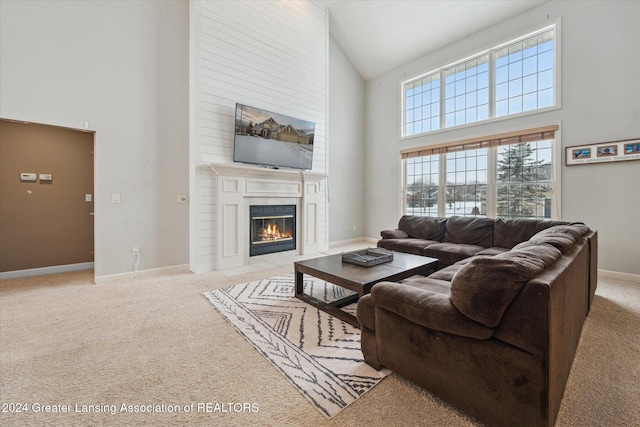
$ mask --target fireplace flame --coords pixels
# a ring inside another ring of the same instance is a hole
[[[293,234],[289,233],[284,233],[280,232],[276,224],[269,223],[266,227],[259,231],[258,235],[262,241],[270,241],[282,239],[291,238]]]

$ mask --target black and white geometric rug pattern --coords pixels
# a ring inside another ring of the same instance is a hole
[[[321,412],[329,419],[375,385],[391,371],[385,370],[377,371],[365,363],[360,348],[360,330],[294,297],[294,273],[203,293],[213,306]],[[327,302],[335,301],[349,295],[350,291],[319,279],[304,275],[304,292]],[[355,315],[356,303],[344,308]]]

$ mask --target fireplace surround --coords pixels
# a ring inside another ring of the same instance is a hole
[[[265,260],[278,260],[299,255],[305,255],[317,253],[328,248],[326,216],[327,202],[326,187],[323,182],[328,175],[322,173],[281,169],[275,170],[239,164],[217,164],[207,163],[202,167],[215,175],[212,188],[209,220],[213,227],[214,244],[211,258],[213,270],[223,270],[261,262]],[[289,205],[295,207],[295,237],[290,241],[296,246],[277,253],[251,254],[249,241],[251,241],[250,208],[259,205],[264,206]]]

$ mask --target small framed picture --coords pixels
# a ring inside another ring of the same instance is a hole
[[[624,154],[629,154],[640,153],[640,143],[636,142],[634,143],[625,143],[624,146]]]
[[[609,156],[613,156],[617,155],[617,146],[615,145],[608,145],[610,146],[606,146],[598,147],[597,151],[597,155],[598,157]]]
[[[589,148],[578,148],[580,149],[576,149],[572,150],[572,155],[573,159],[591,158],[591,149]]]

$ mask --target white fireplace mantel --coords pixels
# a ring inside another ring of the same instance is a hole
[[[250,263],[249,256],[249,206],[254,205],[296,204],[296,227],[297,231],[296,254],[302,255],[320,252],[320,183],[328,176],[322,173],[281,169],[271,169],[239,164],[219,164],[207,163],[202,166],[216,175],[215,193],[216,197],[216,265],[218,270],[239,267]]]

